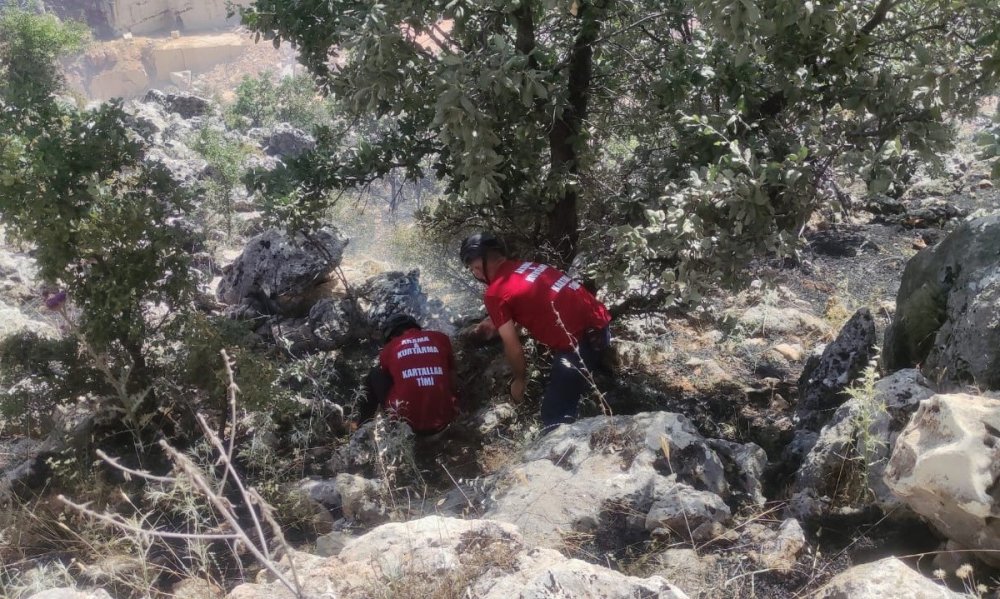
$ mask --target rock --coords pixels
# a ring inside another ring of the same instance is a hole
[[[120,32],[138,35],[176,30],[180,26],[184,31],[222,27],[228,23],[229,3],[222,0],[153,0],[140,2],[133,0],[104,0],[98,4],[110,27]],[[237,0],[235,4],[243,6],[247,5],[247,0]]]
[[[294,158],[305,152],[313,150],[316,145],[315,139],[309,134],[286,123],[279,123],[264,136],[263,148],[267,155],[283,159]]]
[[[797,362],[801,360],[804,354],[804,351],[801,345],[797,343],[793,344],[782,343],[775,345],[772,349],[790,362]]]
[[[741,502],[757,505],[762,505],[767,501],[763,493],[761,481],[764,475],[764,471],[768,463],[767,454],[764,449],[753,443],[742,444],[719,439],[709,439],[705,441],[723,460],[727,479],[739,482],[731,490],[736,494],[742,495]]]
[[[834,341],[826,346],[820,358],[810,357],[803,369],[799,382],[800,397],[796,412],[801,426],[813,430],[818,430],[830,417],[835,409],[847,399],[844,391],[857,377],[868,364],[873,355],[876,337],[874,320],[868,308],[862,308],[846,323]]]
[[[34,317],[30,316],[17,308],[9,306],[0,301],[0,340],[22,333],[33,333],[43,337],[54,338],[58,337],[58,332],[54,326]]]
[[[345,517],[349,518],[363,524],[375,524],[383,522],[389,519],[388,508],[381,502],[382,492],[382,485],[377,481],[350,474],[342,473],[336,477],[335,485],[337,494],[341,497],[341,506]]]
[[[58,588],[46,590],[32,595],[27,599],[112,599],[110,595],[105,591],[101,589],[90,591],[82,591],[70,588]]]
[[[966,596],[955,592],[926,578],[896,558],[892,557],[871,563],[853,567],[837,575],[816,593],[812,595],[812,599],[884,599],[888,597],[905,597],[909,599],[961,599]]]
[[[612,366],[616,371],[629,370],[647,372],[658,366],[667,362],[671,354],[668,347],[661,343],[654,340],[634,341],[617,337],[612,339],[610,349]]]
[[[175,584],[171,590],[171,595],[175,597],[187,599],[218,599],[224,595],[224,590],[216,585],[206,580],[197,578],[186,578]]]
[[[362,335],[366,330],[366,324],[358,310],[354,301],[347,298],[324,298],[317,302],[310,310],[308,319],[310,329],[316,341],[317,349],[325,351],[339,348]]]
[[[754,555],[754,559],[764,568],[782,571],[789,571],[793,569],[799,557],[807,545],[805,534],[797,519],[790,518],[783,521],[774,537],[765,541]]]
[[[147,103],[155,103],[163,106],[166,111],[176,113],[185,119],[207,115],[211,109],[211,102],[206,99],[186,93],[166,93],[155,89],[149,91],[144,98],[143,101]]]
[[[647,522],[651,526],[668,521],[670,514],[706,514],[704,521],[725,522],[728,518],[727,500],[754,495],[738,475],[727,481],[727,461],[694,428],[685,416],[665,412],[623,416],[588,418],[560,427],[541,438],[526,450],[522,463],[511,467],[492,489],[493,503],[486,513],[488,517],[517,524],[532,543],[558,547],[565,533],[578,532],[595,535],[608,543],[623,543],[631,536],[641,537],[648,534]],[[747,443],[745,453],[759,455],[760,448]],[[664,524],[686,535],[688,528]],[[655,505],[656,513],[648,517]]]
[[[432,516],[408,522],[386,524],[348,543],[338,557],[322,559],[296,553],[294,559],[305,596],[351,597],[394,596],[392,589],[405,588],[407,595],[417,597],[475,597],[479,599],[538,599],[558,597],[600,597],[608,599],[631,599],[635,597],[656,597],[664,599],[687,599],[682,591],[659,576],[642,579],[628,576],[587,562],[567,558],[553,550],[528,546],[515,527],[509,524],[484,520],[465,520]],[[229,599],[290,599],[293,595],[278,583],[242,584],[230,592]]]
[[[307,238],[301,234],[290,237],[282,231],[271,229],[249,240],[242,253],[234,262],[223,269],[223,277],[217,289],[217,298],[224,303],[236,306],[245,300],[265,304],[263,313],[279,313],[293,317],[298,312],[308,312],[317,299],[314,294],[318,286],[327,281],[331,272],[340,264],[347,241],[335,228],[322,228]]]
[[[517,412],[513,405],[507,402],[496,405],[491,405],[477,413],[475,419],[477,429],[481,435],[487,435],[504,425],[511,423],[517,418]]]
[[[277,158],[270,156],[259,156],[255,154],[247,157],[247,158],[244,164],[246,168],[247,172],[257,172],[258,174],[273,171],[282,163]]]
[[[711,597],[725,579],[726,575],[720,566],[718,558],[710,553],[700,555],[693,549],[676,548],[667,550],[655,556],[651,562],[656,565],[653,569],[655,574],[664,578],[684,590],[693,597]]]
[[[884,217],[903,214],[906,210],[906,206],[902,200],[883,194],[874,194],[870,196],[865,204],[864,209],[879,217]]]
[[[128,126],[149,143],[157,143],[160,139],[160,135],[168,126],[168,117],[163,106],[154,102],[139,102],[129,104],[128,109],[129,116],[126,122]]]
[[[316,554],[322,557],[326,557],[337,556],[351,540],[355,538],[354,536],[342,531],[333,531],[317,538],[315,544],[315,550]]]
[[[916,369],[903,370],[876,382],[870,398],[852,398],[840,406],[809,448],[797,473],[793,493],[806,493],[816,498],[825,498],[824,502],[812,503],[813,507],[828,508],[832,499],[848,494],[857,499],[867,500],[870,491],[875,501],[887,512],[900,505],[883,481],[885,466],[899,433],[916,410],[919,402],[934,395],[929,383]],[[801,504],[795,513],[796,517],[813,518],[819,516],[820,512],[803,512]]]
[[[973,383],[987,389],[1000,389],[1000,327],[996,326],[1000,302],[1000,214],[963,222],[939,244],[919,253],[909,261],[904,271],[896,302],[897,308],[892,324],[886,334],[882,359],[886,369],[895,370],[921,364],[929,378],[950,383]]]
[[[880,223],[898,225],[906,229],[913,229],[933,227],[942,227],[952,220],[965,217],[968,213],[940,197],[930,197],[904,203],[905,209],[902,213],[881,216],[873,221]]]
[[[298,485],[299,492],[310,500],[330,510],[338,510],[342,505],[342,500],[337,480],[321,479],[309,479],[301,481]]]
[[[436,328],[433,323],[428,322],[429,309],[427,296],[422,290],[419,279],[420,275],[419,269],[414,269],[408,272],[394,271],[379,274],[368,279],[357,291],[362,314],[368,326],[370,336],[377,339],[387,318],[396,313],[404,313],[410,315],[423,325]]]
[[[6,303],[12,306],[17,306],[37,298],[39,294],[37,290],[37,268],[33,259],[24,254],[0,249],[0,303]]]
[[[167,146],[158,146],[150,149],[145,156],[146,163],[159,165],[166,170],[170,177],[177,185],[193,191],[202,180],[209,176],[210,168],[208,162],[201,158],[191,151],[184,152],[177,149],[180,144],[173,144],[172,151],[168,151]],[[180,157],[187,153],[187,157]]]
[[[923,402],[899,437],[885,472],[884,479],[889,488],[907,506],[925,519],[946,538],[967,549],[989,550],[975,555],[992,566],[1000,566],[1000,517],[1000,507],[995,496],[1000,469],[1000,400],[964,394],[934,395]]]
[[[724,316],[723,322],[728,328],[741,330],[744,334],[769,338],[791,335],[799,335],[825,333],[829,328],[824,321],[813,315],[791,307],[782,308],[760,304],[741,311],[736,309],[727,310]]]
[[[191,87],[192,81],[192,72],[188,69],[183,71],[177,71],[169,73],[168,78],[171,83],[182,89],[187,89]]]
[[[697,534],[697,530],[710,530],[702,526],[707,523],[725,523],[731,519],[731,511],[718,495],[705,491],[698,491],[682,483],[677,483],[657,492],[654,502],[646,515],[645,525],[646,531],[655,532],[664,530],[678,537],[699,542],[706,542],[710,537]]]

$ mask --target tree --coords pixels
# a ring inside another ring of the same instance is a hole
[[[408,1],[382,4],[333,1],[259,0],[242,14],[248,27],[275,43],[291,42],[323,91],[335,97],[349,114],[384,119],[383,132],[354,148],[337,147],[338,135],[321,136],[317,151],[288,166],[302,204],[323,204],[332,189],[361,184],[398,167],[417,179],[428,161],[449,192],[426,221],[450,233],[480,225],[512,234],[521,244],[548,248],[565,264],[581,249],[589,253],[594,273],[612,291],[656,297],[660,301],[697,298],[698,290],[735,279],[749,259],[765,252],[790,251],[812,212],[837,200],[836,175],[856,173],[875,191],[898,192],[919,160],[932,158],[950,143],[949,117],[969,111],[998,80],[1000,7],[992,0],[852,0],[845,2],[786,0],[684,0],[616,2],[610,0]]]
[[[151,315],[157,305],[173,312],[187,305],[193,283],[187,272],[191,241],[179,222],[189,207],[188,199],[163,167],[144,161],[145,145],[128,126],[128,117],[118,103],[108,103],[92,110],[80,110],[54,98],[60,89],[61,81],[55,59],[78,45],[77,26],[65,25],[48,15],[10,9],[0,12],[0,68],[7,74],[16,73],[0,87],[0,218],[10,234],[33,244],[41,277],[65,292],[79,313],[79,333],[83,342],[104,365],[122,372],[119,398],[135,419],[153,412],[143,398],[149,398],[153,377],[148,351],[157,324]]]
[[[52,14],[40,14],[20,8],[4,8],[0,5],[0,97],[8,106],[17,107],[36,106],[47,97],[61,89],[63,81],[61,71],[53,66],[55,61],[80,49],[89,40],[89,30],[80,22],[63,23]]]

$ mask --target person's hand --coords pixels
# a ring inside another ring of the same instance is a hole
[[[476,337],[485,341],[494,338],[497,334],[497,330],[493,323],[491,318],[486,318],[475,327],[474,333]]]
[[[526,383],[524,379],[515,378],[511,384],[510,391],[514,403],[520,403],[524,398]]]

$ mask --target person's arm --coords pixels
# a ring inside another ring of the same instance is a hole
[[[506,359],[511,369],[513,378],[511,385],[511,396],[515,402],[523,401],[526,384],[527,367],[522,345],[519,338],[515,324],[512,320],[508,320],[505,324],[497,328],[498,332],[503,344]]]
[[[379,408],[384,402],[392,385],[391,375],[379,364],[371,370],[366,378],[366,394],[357,407],[356,421],[359,425],[375,417]]]

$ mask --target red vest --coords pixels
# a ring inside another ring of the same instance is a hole
[[[430,432],[438,430],[450,423],[458,413],[457,396],[452,384],[453,358],[451,343],[447,335],[436,331],[410,329],[389,341],[379,354],[380,365],[391,376],[393,383],[383,407],[388,412],[408,422],[415,432]]]
[[[512,320],[527,329],[534,338],[555,351],[567,351],[573,348],[582,334],[589,329],[601,329],[609,324],[611,317],[606,307],[576,281],[556,268],[543,264],[508,260],[500,265],[485,293],[484,300],[488,312],[494,324],[499,327]]]

